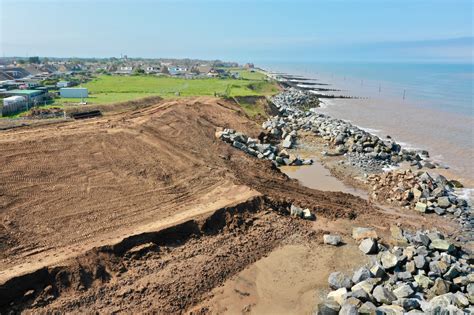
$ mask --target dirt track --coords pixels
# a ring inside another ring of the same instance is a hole
[[[150,308],[168,312],[182,311],[200,302],[215,286],[273,249],[288,236],[300,233],[303,238],[314,233],[304,222],[290,219],[267,210],[271,208],[284,209],[291,201],[310,208],[325,218],[377,216],[372,207],[361,199],[347,194],[315,191],[301,186],[272,167],[271,163],[250,157],[215,138],[216,128],[227,127],[242,131],[254,137],[260,132],[259,126],[247,118],[234,104],[212,98],[198,98],[162,102],[148,108],[87,121],[61,123],[40,127],[26,127],[0,133],[0,153],[3,159],[0,171],[0,237],[1,243],[0,284],[43,267],[73,264],[75,257],[104,257],[93,248],[120,243],[129,236],[157,231],[186,221],[192,218],[211,215],[215,210],[263,197],[258,206],[247,207],[240,222],[218,235],[202,229],[197,233],[198,239],[187,240],[182,247],[166,249],[170,241],[154,257],[153,251],[147,250],[156,260],[132,262],[125,270],[139,270],[140,276],[127,272],[125,278],[134,293],[141,282],[145,292],[151,284],[142,283],[144,270],[155,270],[149,281],[179,287],[140,301],[135,294],[132,301],[116,299],[124,284],[115,279],[119,264],[128,264],[123,261],[124,252],[107,259],[106,272],[93,273],[92,279],[99,279],[100,286],[92,289],[94,281],[70,280],[69,284],[49,279],[59,271],[48,268],[49,281],[40,281],[32,296],[17,300],[19,311],[36,300],[35,307],[45,306],[70,312],[78,307],[92,307],[105,310],[144,309]],[[170,269],[155,271],[166,259],[184,261],[180,264],[170,263]],[[51,283],[53,291],[44,293],[46,283]],[[102,298],[107,296],[115,303],[108,305]],[[246,218],[259,224],[244,224]],[[189,284],[178,276],[193,279]],[[378,225],[384,226],[383,218],[379,218]],[[233,220],[226,218],[224,226]],[[206,271],[210,263],[214,269]],[[194,287],[204,281],[203,287]],[[241,226],[247,227],[242,235]]]

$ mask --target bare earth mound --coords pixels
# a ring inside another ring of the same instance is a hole
[[[5,131],[0,134],[0,150],[3,164],[0,173],[0,294],[4,298],[0,309],[23,310],[30,307],[73,311],[85,306],[110,311],[151,308],[166,312],[179,312],[197,304],[213,288],[267,253],[286,237],[299,233],[303,239],[312,233],[307,223],[282,216],[280,210],[295,202],[327,218],[352,217],[370,214],[372,207],[361,199],[348,194],[322,192],[308,189],[289,179],[269,163],[250,157],[215,138],[215,132],[218,127],[233,128],[256,138],[261,129],[234,104],[213,98],[195,98],[176,101],[165,101],[150,107],[122,114],[85,121],[53,124],[42,127],[28,127]],[[156,231],[181,226],[178,234],[153,235]],[[123,241],[134,235],[149,235],[131,244]],[[214,216],[226,209],[218,221]],[[187,227],[186,222],[195,222]]]

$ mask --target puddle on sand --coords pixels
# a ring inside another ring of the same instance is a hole
[[[362,190],[354,188],[345,184],[340,180],[333,176],[323,165],[313,158],[314,164],[307,166],[284,166],[279,169],[291,178],[296,179],[303,185],[309,188],[324,191],[338,191],[355,195],[367,200],[368,196],[366,192]]]

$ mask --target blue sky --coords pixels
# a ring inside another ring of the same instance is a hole
[[[257,1],[235,0],[208,1],[200,0],[163,1],[141,0],[0,0],[0,46],[2,56],[58,56],[101,57],[118,56],[122,53],[134,57],[170,57],[215,58],[240,61],[310,61],[314,60],[363,61],[439,61],[472,62],[473,33],[472,22],[473,14],[472,1],[454,0],[325,0],[318,1],[290,0]]]

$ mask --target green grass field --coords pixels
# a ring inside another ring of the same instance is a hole
[[[262,96],[271,95],[277,93],[278,89],[275,83],[266,81],[264,75],[260,73],[252,73],[245,70],[240,70],[242,79],[225,79],[213,78],[187,79],[166,77],[144,76],[101,76],[83,85],[89,90],[89,96],[86,100],[88,104],[103,104],[114,103],[142,98],[149,96],[160,96],[164,98],[195,96],[212,96],[216,95],[233,97],[236,96]],[[78,103],[79,99],[58,99],[54,101],[56,105],[61,105]]]
[[[224,78],[226,79],[212,78],[186,79],[182,78],[148,76],[112,76],[102,75],[81,86],[89,89],[89,97],[83,100],[90,105],[101,105],[114,104],[127,101],[140,99],[151,96],[159,96],[163,98],[168,98],[198,96],[223,96],[227,97],[250,96],[266,96],[278,93],[278,87],[276,83],[267,80],[264,74],[257,72],[251,72],[247,70],[239,68],[235,68],[230,71],[240,73],[240,78],[236,79]],[[69,107],[80,104],[81,99],[58,98],[49,106],[58,107]],[[252,108],[251,104],[242,104],[243,109],[252,116],[261,111],[260,109]],[[19,113],[9,117],[13,118],[25,115],[27,113]]]

